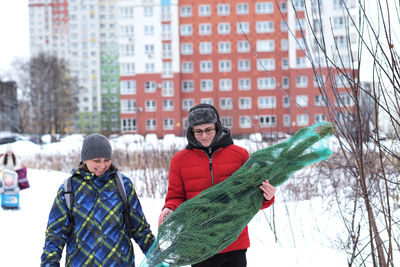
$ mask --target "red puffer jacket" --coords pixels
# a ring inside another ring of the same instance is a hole
[[[221,182],[226,179],[242,166],[249,156],[248,152],[244,149],[233,144],[226,147],[221,147],[216,150],[210,159],[205,151],[196,148],[192,149],[185,149],[177,153],[171,161],[169,176],[169,185],[164,208],[169,208],[174,210],[185,201],[196,196],[202,191],[212,186]],[[236,241],[230,245],[220,253],[236,250],[247,249],[250,245],[247,225]],[[274,199],[264,202],[262,208],[266,208],[273,204]]]

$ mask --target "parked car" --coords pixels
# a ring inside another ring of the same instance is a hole
[[[0,135],[0,145],[4,144],[13,143],[17,141],[22,141],[20,140],[29,141],[37,144],[38,142],[38,138],[33,135],[32,136],[28,135],[24,135],[15,133],[6,133],[2,132]]]

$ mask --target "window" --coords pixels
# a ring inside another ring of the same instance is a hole
[[[308,115],[306,114],[301,114],[297,115],[297,126],[308,126],[309,122],[308,121]]]
[[[145,108],[146,112],[152,112],[156,111],[156,101],[154,100],[146,100],[145,103]]]
[[[134,54],[134,45],[132,44],[123,44],[125,45],[120,45],[120,48],[119,48],[121,55],[126,56],[133,56]]]
[[[182,65],[182,72],[185,73],[192,73],[193,71],[193,62],[183,62]]]
[[[145,72],[148,73],[154,73],[155,71],[155,64],[153,63],[145,63]]]
[[[162,24],[161,28],[162,32],[161,30],[162,36],[162,40],[170,40],[171,38],[171,25],[169,24]]]
[[[185,110],[190,110],[194,105],[194,100],[192,99],[183,99],[182,104],[182,109]]]
[[[248,42],[246,41],[238,41],[237,44],[237,50],[239,53],[244,52],[249,52],[250,50],[250,46]]]
[[[257,21],[256,24],[256,32],[259,33],[270,33],[274,32],[274,22],[272,21]]]
[[[233,121],[232,117],[228,117],[224,116],[222,117],[221,118],[221,122],[224,127],[231,128],[233,125]]]
[[[263,71],[268,70],[266,71],[275,70],[275,59],[273,58],[269,58],[265,59],[266,58],[262,59],[258,59],[257,62],[257,70],[259,71]]]
[[[124,7],[120,7],[119,9],[120,17],[124,19],[127,18],[133,18],[134,16],[134,7],[132,6],[128,6]]]
[[[336,101],[336,106],[343,106],[350,107],[354,106],[354,102],[352,98],[352,96],[347,93],[339,93],[338,99]]]
[[[305,40],[303,37],[298,37],[300,38],[296,38],[296,49],[299,50],[306,49],[306,45]]]
[[[288,40],[286,39],[281,39],[281,50],[284,51],[288,51]]]
[[[219,90],[222,91],[231,91],[232,89],[232,80],[230,79],[220,79],[219,82]]]
[[[174,119],[170,118],[167,118],[163,120],[163,129],[166,130],[173,130],[174,128]]]
[[[125,119],[121,119],[121,130],[124,131],[136,131],[137,129],[136,123],[136,119],[130,118],[123,118]]]
[[[256,44],[256,48],[258,52],[269,52],[274,51],[274,40],[257,40]]]
[[[296,87],[300,88],[304,88],[308,86],[308,77],[306,76],[297,76],[296,79]]]
[[[261,96],[263,97],[258,97],[258,106],[261,110],[262,109],[276,108],[276,98],[273,96]]]
[[[168,78],[173,76],[172,69],[172,62],[170,61],[166,61],[168,62],[163,62],[162,75],[163,78]]]
[[[304,107],[308,106],[308,96],[306,95],[300,95],[296,96],[296,102],[299,106]]]
[[[291,123],[291,116],[289,114],[285,114],[284,116],[283,114],[283,126],[288,127],[290,127]]]
[[[244,110],[243,109],[247,110],[251,109],[251,97],[240,97],[238,101],[239,101],[239,109],[240,109]]]
[[[135,75],[135,67],[134,63],[122,63],[120,64],[121,68],[121,75]]]
[[[121,100],[121,113],[135,113],[136,111],[136,100]]]
[[[272,127],[276,126],[276,116],[270,115],[261,115],[259,118],[259,123],[261,127]]]
[[[148,93],[152,93],[156,92],[156,85],[157,85],[155,81],[147,81],[147,83],[146,81],[144,85],[145,89],[145,92]]]
[[[276,84],[275,79],[276,78],[267,77],[269,78],[258,78],[257,81],[258,89],[260,90],[271,89],[275,89]]]
[[[296,11],[304,10],[305,4],[304,2],[306,1],[302,0],[294,0],[294,4]]]
[[[143,7],[143,12],[144,10],[143,14],[145,17],[149,17],[153,16],[154,12],[153,11],[153,7],[151,6],[147,6]]]
[[[150,119],[146,120],[146,130],[156,130],[156,120],[154,119]]]
[[[238,3],[236,7],[236,11],[237,15],[241,15],[248,14],[249,12],[249,7],[247,3]]]
[[[316,122],[319,122],[326,121],[326,115],[324,114],[315,114],[314,118]]]
[[[289,78],[290,77],[285,77],[287,76],[283,77],[282,78],[282,88],[285,89],[289,88],[290,83]]]
[[[191,17],[192,15],[192,7],[190,6],[181,6],[180,9],[180,16],[183,17]]]
[[[345,47],[343,48],[347,47],[348,43],[347,44],[348,40],[347,37],[342,35],[339,35],[334,37],[335,43],[340,49],[341,46],[341,48]]]
[[[211,9],[210,5],[199,5],[198,9],[199,15],[200,16],[210,16],[211,14]]]
[[[246,33],[246,34],[250,33],[250,27],[248,22],[237,22],[237,33],[240,34]]]
[[[230,53],[231,51],[231,43],[228,41],[224,41],[222,42],[218,42],[218,49],[219,53]]]
[[[180,28],[180,32],[181,36],[191,36],[193,33],[192,25],[188,24],[182,24]]]
[[[286,13],[287,11],[287,2],[281,2],[280,5],[280,9],[282,13]]]
[[[172,50],[171,43],[162,43],[162,58],[165,59],[170,59],[172,56]]]
[[[288,26],[286,21],[284,20],[282,20],[280,24],[281,26],[281,32],[287,32],[288,30]]]
[[[182,43],[181,46],[181,54],[184,55],[189,55],[193,54],[193,44],[191,43]]]
[[[271,2],[256,2],[256,7],[255,5],[256,11],[255,9],[256,14],[272,14],[273,12],[273,3]]]
[[[134,80],[127,80],[125,81],[120,81],[120,93],[123,94],[136,94],[136,81]]]
[[[200,72],[203,73],[211,73],[212,71],[212,61],[200,61]]]
[[[220,109],[223,110],[231,110],[232,108],[232,99],[230,98],[221,98],[220,101]]]
[[[220,60],[219,63],[219,72],[231,72],[231,61],[229,60]]]
[[[305,28],[306,23],[305,19],[296,19],[295,22],[295,28],[297,31],[304,30]]]
[[[199,53],[202,54],[211,54],[212,50],[212,46],[211,42],[200,42],[199,47],[200,45],[199,49]]]
[[[213,91],[213,80],[209,79],[205,79],[200,81],[200,90],[204,92]]]
[[[230,24],[228,23],[218,23],[218,34],[230,34]]]
[[[283,96],[283,102],[282,106],[285,108],[291,107],[290,106],[290,100],[289,96]]]
[[[326,82],[326,77],[324,75],[320,75],[318,74],[314,76],[313,81],[315,87],[323,86]]]
[[[173,96],[174,94],[173,81],[163,81],[162,84],[162,96],[167,97]]]
[[[239,119],[239,124],[240,128],[250,128],[252,124],[250,116],[240,116]]]
[[[336,29],[344,29],[346,24],[346,21],[344,17],[340,16],[338,17],[334,17],[333,20],[333,28]]]
[[[240,78],[238,81],[239,86],[239,90],[244,91],[250,90],[251,88],[251,80],[248,78]]]
[[[238,60],[238,71],[242,72],[245,71],[250,71],[251,67],[251,65],[250,60]]]
[[[182,92],[193,92],[194,90],[194,81],[192,80],[183,80],[182,83]]]
[[[282,58],[282,70],[287,70],[289,67],[288,59],[286,58]]]
[[[305,57],[297,57],[296,60],[296,67],[299,68],[306,68],[307,66],[307,58]]]
[[[202,98],[200,101],[200,103],[213,105],[213,99],[211,98]]]
[[[199,25],[199,35],[211,35],[212,31],[211,24],[209,23],[202,23],[200,24]]]
[[[346,75],[342,73],[337,73],[339,74],[335,74],[334,79],[335,79],[335,83],[336,87],[349,87],[349,81],[350,77],[346,77]]]
[[[144,51],[145,49],[145,54],[152,55],[150,54],[154,54],[154,45],[152,44],[145,44],[145,48]]]
[[[217,9],[217,14],[220,16],[226,16],[230,14],[230,8],[229,4],[218,4]]]
[[[154,35],[154,26],[152,25],[145,25],[144,28],[144,35],[151,36],[149,35]]]

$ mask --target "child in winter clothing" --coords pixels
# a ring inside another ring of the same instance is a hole
[[[15,193],[19,192],[18,181],[17,176],[14,175],[10,175],[8,171],[6,170],[2,170],[4,171],[0,171],[0,179],[1,177],[0,186],[0,194],[6,193],[7,192],[11,192]]]
[[[144,215],[133,185],[129,178],[122,176],[130,208],[130,224],[133,229],[126,229],[123,217],[124,206],[118,192],[115,180],[118,171],[112,164],[112,148],[106,137],[100,134],[91,134],[84,139],[81,154],[81,161],[80,166],[72,171],[73,215],[73,222],[69,219],[64,193],[66,193],[63,184],[59,189],[49,216],[44,249],[41,259],[41,266],[59,266],[63,248],[67,244],[66,257],[66,266],[135,266],[133,247],[128,232],[132,230],[136,242],[145,254],[155,240]]]
[[[0,169],[3,169],[16,170],[21,168],[20,161],[19,159],[13,151],[11,145],[8,145],[6,150],[6,154],[5,154],[1,157],[0,164]]]

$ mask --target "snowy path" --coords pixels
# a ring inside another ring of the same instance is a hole
[[[249,267],[269,266],[290,267],[312,267],[317,266],[334,267],[347,266],[345,254],[328,248],[324,248],[322,244],[327,244],[328,233],[332,239],[337,235],[336,231],[340,231],[336,222],[328,217],[319,217],[318,212],[318,199],[317,201],[294,203],[290,208],[290,214],[291,228],[286,213],[286,209],[282,203],[275,203],[276,222],[279,242],[275,244],[273,234],[263,212],[259,212],[250,224],[249,230],[252,245],[247,254]],[[30,266],[39,266],[43,246],[48,215],[58,189],[68,174],[54,171],[28,169],[28,176],[32,188],[20,192],[20,210],[14,211],[0,209],[0,244],[1,266],[11,267]],[[147,199],[143,198],[141,202],[146,216],[154,232],[162,204],[162,200]],[[135,246],[136,265],[140,264],[143,256],[139,248]],[[323,228],[315,228],[316,221],[320,221],[319,225],[323,225]],[[64,266],[64,257],[60,266]],[[295,240],[296,249],[293,244]]]

